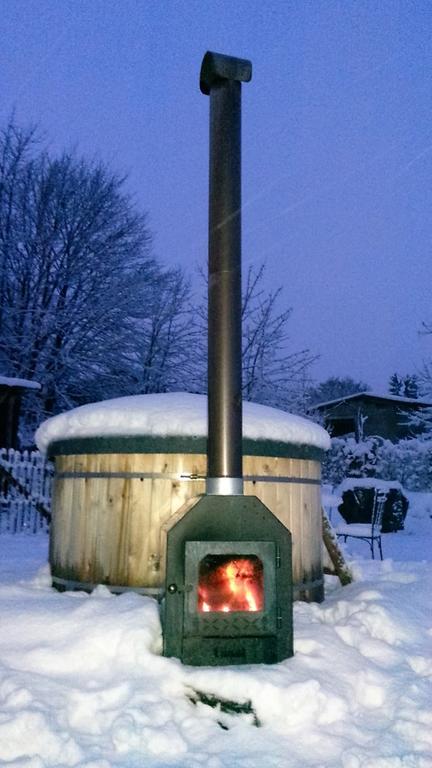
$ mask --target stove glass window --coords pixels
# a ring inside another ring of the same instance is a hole
[[[198,583],[198,612],[226,612],[239,611],[256,612],[264,609],[264,571],[262,561],[255,555],[228,554],[220,555],[209,554],[200,561]]]

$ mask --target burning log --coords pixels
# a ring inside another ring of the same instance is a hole
[[[214,612],[250,611],[254,612],[262,610],[264,598],[264,584],[263,565],[260,559],[254,555],[244,558],[232,556],[221,556],[209,555],[200,562],[198,592],[198,610],[204,612],[216,611]]]

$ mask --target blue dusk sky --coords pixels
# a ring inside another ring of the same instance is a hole
[[[266,288],[283,288],[280,310],[291,305],[290,346],[293,351],[307,348],[321,357],[312,370],[316,380],[347,375],[367,381],[374,390],[385,391],[392,372],[413,373],[432,353],[432,337],[419,334],[423,321],[432,320],[432,123],[431,55],[432,51],[432,2],[404,0],[285,0],[281,2],[185,0],[0,0],[0,115],[3,125],[13,111],[18,124],[38,123],[53,151],[76,148],[79,153],[104,159],[116,172],[129,174],[128,187],[140,208],[148,212],[156,253],[166,265],[179,264],[189,271],[197,287],[196,271],[206,263],[208,183],[208,98],[200,93],[198,84],[201,59],[208,49],[253,60],[253,79],[243,87],[243,268],[266,261]]]

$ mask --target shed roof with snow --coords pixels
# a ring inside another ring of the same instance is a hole
[[[371,436],[377,436],[394,441],[406,438],[414,435],[415,429],[410,423],[410,417],[420,410],[432,407],[432,403],[422,400],[389,395],[385,395],[368,392],[360,392],[331,400],[314,404],[311,410],[317,411],[323,414],[326,427],[334,438],[354,433],[357,438]]]
[[[0,376],[0,389],[2,390],[6,389],[7,390],[40,390],[41,388],[40,383],[30,380],[20,378]]]

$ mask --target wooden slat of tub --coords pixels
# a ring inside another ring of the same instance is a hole
[[[76,563],[81,571],[81,562],[86,558],[82,548],[83,538],[83,532],[85,524],[85,509],[86,505],[85,490],[85,481],[81,479],[81,483],[72,483],[62,482],[63,497],[63,502],[69,511],[67,522],[67,532],[60,532],[62,538],[64,533],[69,537],[69,548],[64,552],[65,558],[64,562],[68,568],[73,567]],[[81,462],[85,472],[87,462],[83,457]]]
[[[150,477],[143,477],[143,479],[135,478],[128,480],[131,488],[131,519],[130,540],[134,558],[130,560],[130,578],[129,585],[134,586],[140,586],[144,583],[149,586],[153,586],[154,573],[152,568],[157,552],[154,541],[154,529],[159,523],[160,510],[158,509],[159,501],[155,489],[154,480]],[[155,455],[151,454],[131,454],[129,458],[128,472],[143,472],[150,475],[154,470]],[[142,548],[140,553],[139,548],[140,542]]]
[[[293,581],[297,583],[302,580],[303,571],[301,539],[302,533],[302,487],[298,484],[294,484],[289,494],[284,490],[284,498],[290,510],[290,528],[292,536],[292,545]]]
[[[300,493],[300,545],[301,553],[300,557],[301,561],[301,571],[303,580],[307,582],[311,579],[311,565],[310,561],[311,543],[311,525],[309,500],[307,490],[303,484],[299,485]]]
[[[123,485],[122,481],[114,478],[102,477],[94,481],[90,479],[85,481],[89,488],[89,498],[87,508],[87,518],[86,541],[83,545],[87,551],[87,546],[92,547],[95,553],[94,561],[88,568],[83,564],[86,576],[85,580],[91,582],[111,582],[113,578],[118,579],[123,575],[124,565],[122,557],[121,532],[124,527],[124,510]],[[90,457],[88,471],[100,471],[100,461]],[[78,484],[80,480],[75,480],[74,483]]]
[[[88,534],[88,529],[91,525],[93,513],[91,498],[92,486],[84,479],[80,479],[72,483],[72,492],[69,503],[69,522],[71,534],[70,537],[71,545],[67,559],[67,564],[70,569],[77,567],[84,581],[88,572],[93,569],[94,553],[92,548],[93,536]],[[83,471],[87,471],[88,457],[86,462],[79,462],[83,467]],[[66,494],[70,490],[66,487],[70,484],[65,479],[64,484]]]
[[[103,477],[91,483],[91,495],[89,507],[87,537],[94,541],[97,555],[94,569],[87,581],[111,581],[116,584],[123,575],[123,568],[121,545],[121,533],[123,522],[123,509],[122,486],[121,481]],[[97,471],[97,463],[92,463],[92,470]]]
[[[311,560],[313,567],[312,579],[319,578],[322,574],[322,515],[316,513],[316,510],[321,510],[321,490],[320,485],[310,486],[311,522],[312,529],[311,552]],[[309,471],[309,475],[315,474],[316,479],[321,480],[321,467],[317,462],[307,461]]]
[[[166,479],[156,477],[152,480],[154,491],[153,501],[155,508],[152,514],[152,529],[151,534],[152,548],[151,553],[152,557],[149,563],[148,572],[149,583],[151,587],[155,587],[162,586],[165,575],[161,563],[163,556],[161,549],[161,529],[165,521],[171,516],[172,502],[172,482],[170,475],[173,471],[172,467],[176,465],[176,454],[172,456],[168,454],[155,454],[154,461],[153,470],[155,474],[163,473],[167,475]],[[158,570],[154,570],[157,565]]]
[[[278,462],[277,458],[246,456],[243,462],[243,472],[245,476],[254,476],[261,477],[265,476],[274,477],[278,474]],[[244,490],[246,495],[256,495],[276,516],[277,498],[277,484],[273,482],[269,483],[262,481],[246,481]]]
[[[312,533],[311,560],[313,565],[313,571],[312,578],[314,579],[322,577],[322,540],[323,536],[322,531],[322,515],[315,512],[321,509],[321,490],[320,485],[311,486],[311,495]],[[316,472],[316,479],[321,480],[321,468],[320,464],[316,462],[308,461],[309,473]]]
[[[65,565],[67,561],[71,530],[70,526],[72,525],[70,509],[71,510],[72,484],[65,484],[63,480],[55,478],[53,489],[52,516],[52,520],[50,528],[50,537],[49,558],[51,564]],[[73,465],[73,457],[60,456],[56,458],[56,465],[57,471],[63,471]]]
[[[131,530],[133,523],[132,487],[128,479],[119,477],[95,478],[95,486],[100,489],[97,517],[95,521],[99,529],[99,537],[96,531],[92,531],[92,535],[100,539],[97,544],[98,558],[101,564],[105,579],[112,583],[128,585],[130,577],[130,559],[135,545],[131,542]],[[93,465],[94,471],[103,472],[129,472],[129,457],[124,455],[100,455],[98,462]]]
[[[319,486],[308,485],[302,485],[302,534],[301,538],[302,548],[302,565],[303,577],[305,581],[313,581],[321,575],[321,543],[322,539],[321,518],[317,513],[317,509],[319,509]],[[312,462],[304,462],[304,472],[310,475],[313,468],[306,466]]]

